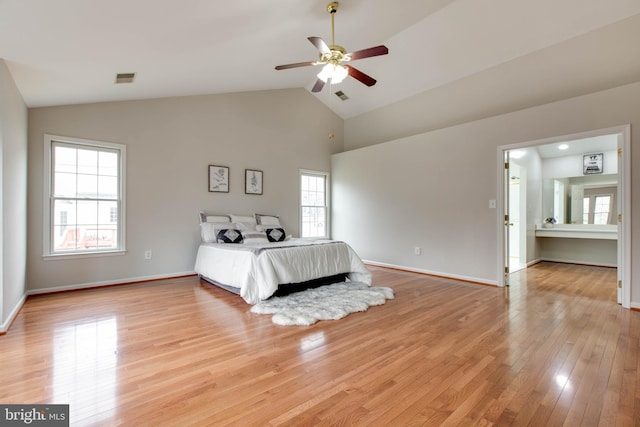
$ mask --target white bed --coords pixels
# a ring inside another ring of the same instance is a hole
[[[307,282],[316,282],[324,278],[345,276],[351,281],[363,282],[370,285],[372,280],[370,273],[360,258],[350,246],[343,242],[324,239],[302,239],[290,238],[277,242],[268,242],[245,239],[246,243],[217,243],[208,239],[203,231],[203,241],[198,249],[195,264],[195,271],[205,280],[226,289],[238,293],[248,304],[255,304],[272,296],[281,285],[298,284],[303,285]],[[226,225],[215,224],[217,228],[236,226],[237,222]]]

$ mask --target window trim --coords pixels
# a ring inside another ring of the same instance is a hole
[[[305,169],[299,169],[298,187],[299,207],[299,225],[300,235],[302,238],[303,222],[303,216],[302,212],[303,208],[302,201],[302,175],[313,176],[319,176],[325,178],[325,206],[324,204],[325,212],[325,235],[317,238],[330,238],[331,234],[331,219],[330,215],[331,211],[330,206],[330,172]]]
[[[126,157],[126,146],[122,144],[45,134],[44,139],[43,195],[43,228],[42,232],[43,242],[43,259],[81,258],[97,256],[125,255],[126,251]],[[119,197],[118,228],[118,248],[110,250],[90,250],[79,252],[72,252],[56,253],[51,249],[53,228],[52,223],[53,218],[52,205],[53,190],[52,167],[52,149],[54,142],[82,145],[95,148],[115,150],[119,151],[120,160],[119,165]]]

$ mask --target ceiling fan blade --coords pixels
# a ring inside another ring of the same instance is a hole
[[[325,84],[321,79],[318,79],[314,85],[311,91],[312,92],[320,92],[323,88]]]
[[[376,56],[385,55],[389,52],[387,47],[383,45],[379,45],[371,48],[361,50],[348,54],[352,60],[356,60]]]
[[[375,85],[377,81],[371,77],[355,68],[349,65],[344,64],[343,67],[346,67],[350,76],[356,79],[362,83],[370,87],[371,86]]]
[[[275,68],[276,70],[280,70],[294,68],[308,66],[312,66],[317,65],[317,61],[309,61],[305,62],[302,62],[283,65],[276,66]]]
[[[323,54],[330,54],[331,52],[330,48],[328,46],[321,37],[308,37],[308,40]]]

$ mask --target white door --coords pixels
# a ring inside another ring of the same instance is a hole
[[[509,218],[509,271],[512,273],[522,268],[520,263],[521,251],[521,235],[520,230],[521,224],[520,199],[522,195],[522,191],[520,167],[514,163],[510,163],[509,168],[509,210],[508,214]]]
[[[527,183],[526,174],[526,168],[516,164],[512,158],[509,164],[509,209],[508,213],[509,221],[509,269],[510,273],[520,270],[526,267],[527,263],[526,258],[527,251],[526,218]]]
[[[509,217],[510,195],[510,189],[509,180],[510,176],[509,151],[505,150],[504,152],[504,165],[503,186],[504,190],[503,199],[504,225],[504,239],[503,244],[504,248],[503,252],[504,256],[503,262],[504,268],[504,286],[510,286],[509,275],[510,249],[510,226]]]
[[[617,251],[617,303],[622,305],[622,285],[624,277],[623,259],[624,240],[623,227],[620,219],[622,219],[623,203],[623,187],[626,183],[621,179],[622,175],[621,171],[624,170],[622,151],[623,138],[619,135],[618,140],[618,172],[617,201],[617,220],[618,228]]]

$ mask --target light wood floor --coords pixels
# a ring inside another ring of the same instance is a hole
[[[397,299],[338,321],[324,321],[310,327],[285,327],[273,325],[268,316],[249,313],[249,307],[237,296],[204,284],[194,277],[132,285],[30,297],[8,333],[0,338],[0,403],[69,403],[73,425],[244,425],[365,425],[369,426],[466,425],[640,425],[639,361],[640,313],[622,309],[615,302],[615,269],[543,263],[517,273],[508,290],[373,267],[374,284],[393,287]]]

